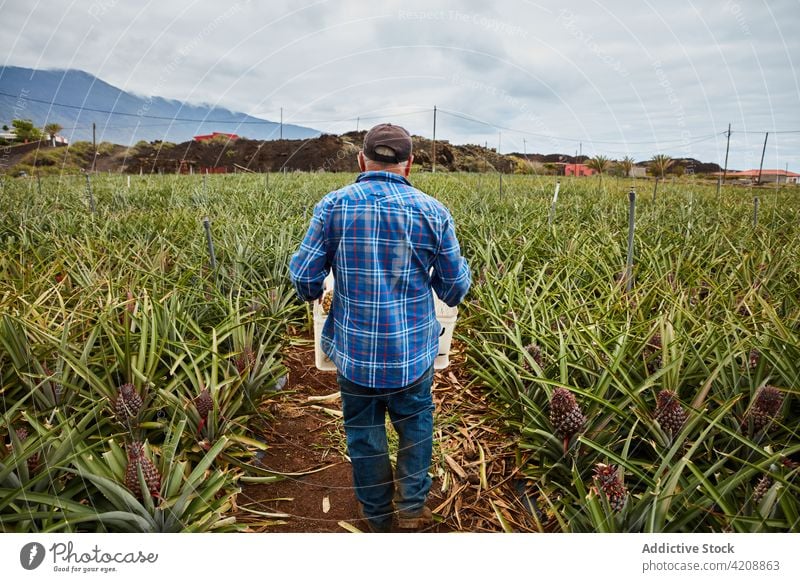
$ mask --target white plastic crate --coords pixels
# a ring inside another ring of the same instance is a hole
[[[434,291],[436,317],[442,327],[439,338],[439,350],[434,362],[434,369],[439,370],[446,369],[449,365],[449,354],[458,313],[458,308],[448,306],[437,297]],[[321,349],[321,343],[322,331],[328,316],[323,312],[320,300],[313,302],[314,335],[315,345],[315,367],[323,371],[336,371],[336,366]],[[331,273],[325,280],[323,287],[324,292],[333,289],[334,281]]]

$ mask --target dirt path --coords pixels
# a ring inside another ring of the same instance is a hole
[[[249,509],[279,515],[273,524],[258,530],[268,532],[344,532],[353,527],[364,531],[365,526],[358,516],[358,506],[352,487],[351,467],[346,452],[335,373],[321,372],[314,367],[313,344],[307,335],[295,337],[284,358],[289,371],[285,394],[270,404],[275,420],[262,437],[270,446],[261,460],[264,468],[281,473],[298,473],[277,483],[244,486],[237,503]],[[498,515],[506,522],[505,528],[526,531],[532,529],[517,493],[520,482],[514,468],[514,445],[486,422],[489,410],[485,397],[465,387],[463,357],[456,347],[450,368],[436,375],[433,388],[435,405],[435,445],[432,471],[434,478],[428,503],[440,520],[428,532],[467,531],[503,531],[504,527]]]

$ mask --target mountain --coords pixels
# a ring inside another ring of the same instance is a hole
[[[123,91],[86,72],[78,70],[41,70],[9,66],[0,67],[0,124],[10,125],[14,118],[31,119],[39,129],[46,123],[58,123],[64,128],[61,133],[71,142],[82,140],[92,141],[92,122],[96,124],[97,142],[106,141],[126,145],[136,144],[139,140],[181,142],[191,140],[194,135],[209,134],[214,132],[233,133],[252,139],[279,139],[280,124],[210,105],[188,104],[155,96],[141,96]],[[319,131],[302,126],[283,124],[283,139],[306,139],[320,135]]]

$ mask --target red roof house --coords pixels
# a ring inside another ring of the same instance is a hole
[[[210,134],[200,135],[194,136],[193,140],[200,142],[209,141],[219,137],[226,138],[233,141],[239,139],[240,135],[239,137],[237,134],[227,133],[214,132]]]
[[[564,176],[591,176],[597,172],[584,164],[564,164]]]
[[[800,174],[785,170],[767,169],[761,170],[761,182],[786,183],[799,183]],[[759,175],[759,170],[755,170],[737,171],[731,171],[727,172],[726,179],[732,179],[757,180]],[[716,174],[722,176],[724,172],[717,172]]]

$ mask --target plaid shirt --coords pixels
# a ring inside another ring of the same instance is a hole
[[[471,278],[468,266],[461,254],[450,213],[440,202],[416,189],[402,176],[389,172],[371,171],[359,175],[355,183],[328,194],[315,206],[309,229],[298,251],[290,260],[290,276],[300,298],[307,302],[321,297],[325,277],[331,269],[335,278],[334,298],[322,334],[322,348],[345,378],[359,385],[383,389],[403,387],[415,381],[432,366],[438,351],[440,325],[436,319],[432,288],[444,303],[452,307],[461,302],[469,289]]]

